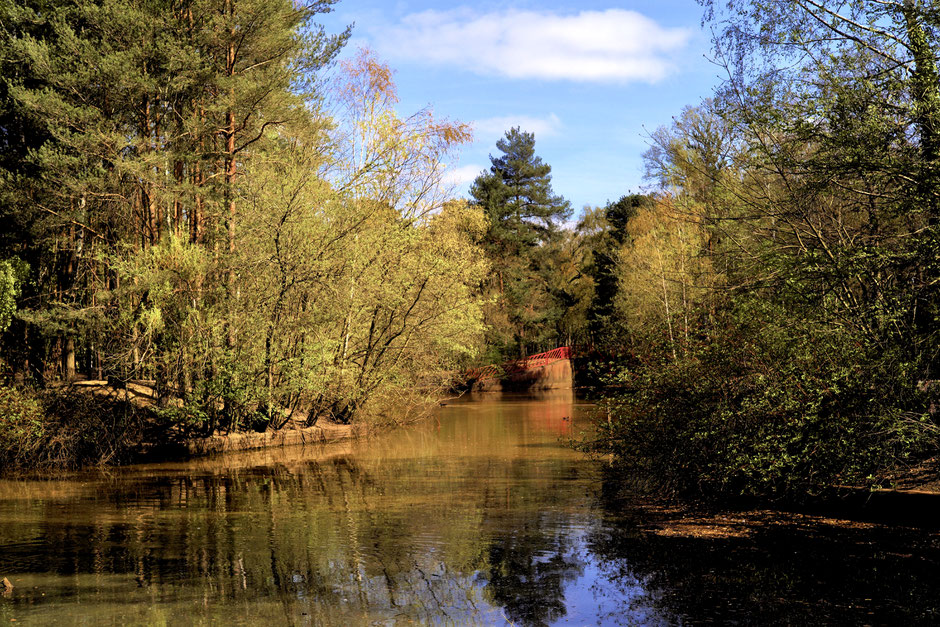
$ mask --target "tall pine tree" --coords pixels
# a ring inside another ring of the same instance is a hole
[[[495,303],[488,312],[489,344],[501,353],[495,357],[523,356],[538,349],[548,348],[557,341],[557,322],[563,312],[547,273],[546,257],[549,246],[558,236],[562,222],[571,215],[570,202],[553,192],[551,181],[551,167],[535,154],[535,139],[533,134],[513,127],[496,144],[502,155],[490,158],[492,164],[489,172],[483,172],[474,182],[470,191],[473,203],[484,210],[489,223],[485,244],[494,270],[488,289],[496,295]]]

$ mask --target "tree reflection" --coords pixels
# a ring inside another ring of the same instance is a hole
[[[543,624],[565,616],[565,587],[583,571],[571,541],[570,513],[584,505],[585,465],[575,453],[557,445],[558,425],[568,427],[573,412],[570,393],[560,400],[484,404],[448,409],[455,419],[325,456],[307,452],[273,451],[133,471],[54,492],[44,485],[0,492],[0,517],[11,522],[0,526],[0,578],[11,575],[17,586],[15,594],[0,603],[38,624],[53,622],[72,609],[88,623],[151,624],[179,614],[198,622],[270,622],[272,615],[292,624],[434,623],[495,624],[506,618],[518,624]]]
[[[564,589],[565,583],[576,579],[583,571],[583,565],[570,554],[564,536],[553,535],[539,525],[537,519],[522,525],[513,533],[496,537],[491,541],[488,551],[488,567],[485,577],[487,581],[484,592],[492,603],[503,607],[507,619],[513,623],[529,625],[545,625],[566,615],[566,607]]]
[[[847,521],[783,512],[732,512],[718,519],[723,525],[712,525],[714,519],[655,513],[612,496],[617,490],[607,490],[606,523],[589,538],[589,549],[596,555],[606,578],[624,588],[643,589],[643,596],[631,600],[633,612],[639,605],[679,623],[736,624],[939,624],[940,601],[935,592],[940,563],[940,537],[937,532]]]

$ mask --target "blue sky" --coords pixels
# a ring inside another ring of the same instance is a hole
[[[466,196],[469,182],[490,165],[488,155],[499,153],[494,144],[510,126],[518,126],[535,134],[537,154],[552,167],[554,191],[569,199],[578,214],[584,205],[598,206],[644,186],[642,155],[647,147],[647,134],[666,124],[687,105],[694,105],[709,96],[722,71],[708,60],[709,35],[700,28],[702,9],[694,0],[660,0],[656,2],[619,2],[557,0],[446,2],[442,0],[343,0],[318,21],[334,32],[354,22],[353,38],[343,55],[349,55],[362,45],[370,48],[395,70],[403,116],[430,105],[437,116],[473,124],[475,141],[461,150],[459,161],[450,176],[458,196]]]

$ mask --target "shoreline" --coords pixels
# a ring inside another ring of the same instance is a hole
[[[222,453],[294,446],[327,444],[366,436],[370,430],[365,424],[361,423],[347,425],[331,423],[325,423],[303,428],[286,426],[276,431],[254,432],[239,432],[220,435],[214,435],[189,441],[183,444],[183,456],[192,458]]]
[[[343,425],[321,417],[313,426],[305,426],[308,415],[296,413],[276,430],[217,431],[209,435],[199,434],[179,427],[160,415],[158,399],[152,381],[136,380],[115,384],[109,381],[85,379],[69,383],[58,383],[39,390],[24,389],[14,393],[13,399],[26,407],[17,432],[6,441],[0,438],[0,476],[5,478],[43,475],[97,468],[101,469],[194,459],[232,452],[324,445],[365,437],[379,426],[366,419]],[[182,407],[181,399],[172,398],[165,402],[168,407]],[[36,425],[34,434],[24,429]]]
[[[322,422],[310,427],[302,427],[292,419],[279,429],[272,431],[242,431],[213,435],[181,441],[174,447],[175,453],[161,452],[159,444],[140,455],[137,461],[148,461],[154,455],[157,459],[175,457],[191,458],[228,452],[311,444],[325,444],[365,436],[369,430],[365,423],[345,424]],[[85,380],[70,383],[70,387],[109,397],[148,409],[156,406],[156,396],[152,381],[128,381],[121,389],[104,380]]]
[[[368,437],[376,429],[369,421],[341,424],[323,420],[310,427],[303,427],[301,421],[291,420],[277,431],[243,431],[164,442],[140,442],[129,458],[120,463],[89,464],[84,467],[104,466],[112,468],[136,464],[186,460],[234,452],[323,445]],[[874,489],[862,486],[832,485],[822,494],[803,503],[808,509],[836,511],[843,514],[940,526],[940,458],[934,458],[889,478],[884,487]],[[144,410],[151,410],[157,405],[152,381],[127,381],[120,387],[103,380],[81,380],[51,388],[70,389],[128,404]],[[62,471],[56,468],[11,470],[1,474],[5,477],[30,475],[37,471]],[[507,390],[490,389],[471,392],[485,397],[505,394]],[[765,502],[748,506],[779,508],[781,503]],[[536,390],[535,395],[556,392],[554,388]],[[565,361],[565,375],[570,376],[570,362]]]

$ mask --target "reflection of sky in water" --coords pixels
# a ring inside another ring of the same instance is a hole
[[[622,590],[597,578],[601,571],[586,546],[598,476],[596,464],[563,446],[559,438],[573,435],[573,424],[585,424],[570,392],[543,400],[515,399],[504,402],[454,403],[441,410],[440,421],[362,442],[315,449],[245,453],[213,459],[120,469],[110,476],[82,475],[65,481],[9,483],[0,496],[0,574],[11,575],[17,585],[14,597],[0,602],[0,617],[38,620],[162,621],[166,616],[248,623],[275,610],[290,622],[343,624],[406,619],[429,623],[563,622],[597,623],[599,611],[622,597]]]
[[[740,620],[757,624],[830,622],[840,618],[934,623],[939,568],[937,536],[887,528],[853,533],[785,527],[749,539],[703,540],[657,536],[644,530],[643,520],[602,496],[603,466],[563,446],[558,439],[575,436],[585,427],[584,410],[569,393],[540,400],[458,402],[441,409],[438,421],[359,442],[316,448],[260,451],[185,462],[124,468],[107,475],[87,473],[53,481],[0,481],[0,576],[14,580],[14,594],[0,600],[1,623],[226,624],[482,624],[649,625]]]
[[[576,575],[562,585],[563,594],[564,614],[549,623],[576,625],[658,625],[671,624],[675,622],[666,618],[662,611],[647,605],[651,595],[635,578],[605,568],[599,558],[590,551],[587,539],[589,525],[574,526],[566,530],[565,543],[570,547],[564,556],[564,560],[575,567]],[[537,562],[548,563],[553,556],[545,554],[536,557]]]

